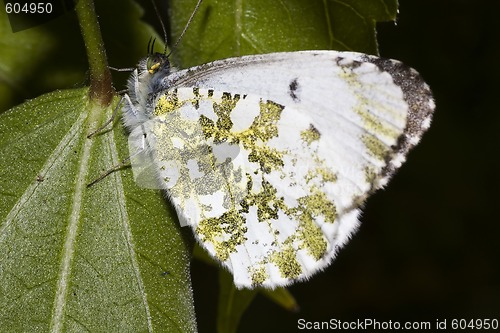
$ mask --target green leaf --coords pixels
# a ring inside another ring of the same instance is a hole
[[[113,107],[103,110],[89,102],[86,88],[47,94],[0,115],[0,327],[8,327],[10,331],[57,331],[68,330],[104,332],[117,331],[149,331],[192,332],[196,331],[189,272],[190,245],[183,239],[175,214],[165,203],[158,191],[139,189],[134,183],[130,168],[112,174],[89,189],[85,186],[110,166],[118,164],[120,157],[127,156],[126,137],[122,128],[116,124],[113,131],[100,134],[89,140],[86,135],[111,114]]]
[[[291,0],[275,1],[263,0],[243,1],[208,0],[204,1],[174,55],[183,68],[219,59],[250,54],[317,49],[349,50],[374,54],[378,54],[375,26],[376,22],[394,20],[397,12],[397,0]],[[173,14],[171,25],[174,41],[178,38],[196,4],[196,0],[174,0],[169,3]]]
[[[182,235],[174,210],[166,204],[160,192],[140,189],[134,183],[130,168],[112,174],[89,189],[86,185],[128,155],[125,133],[118,122],[112,130],[88,139],[87,135],[110,117],[117,104],[104,109],[97,104],[104,103],[111,90],[106,60],[92,3],[88,0],[79,0],[77,11],[90,60],[91,87],[95,87],[91,94],[88,89],[68,90],[44,95],[0,115],[0,327],[15,331],[134,331],[194,332],[196,327],[189,272],[190,244]],[[9,45],[13,49],[14,37]]]
[[[297,302],[291,293],[285,288],[276,288],[275,290],[261,289],[260,292],[271,300],[285,309],[292,312],[299,312],[299,306]]]
[[[83,50],[82,45],[77,45],[65,38],[67,34],[63,33],[57,39],[54,34],[47,33],[45,26],[26,30],[16,33],[12,33],[5,10],[0,10],[0,17],[0,55],[0,112],[19,102],[24,98],[36,96],[46,89],[52,90],[51,87],[60,83],[60,72],[54,71],[54,67],[49,60],[52,52],[57,47],[58,41],[64,40],[73,49]],[[75,66],[66,66],[68,58],[60,57],[59,62],[59,69],[66,70],[65,77],[75,80],[75,74],[77,79],[83,77],[83,71],[79,71]],[[77,31],[77,24],[68,24],[65,32],[72,30]],[[44,75],[50,71],[52,75]],[[45,66],[40,65],[45,62]]]
[[[232,275],[225,270],[221,269],[219,273],[219,283],[220,287],[217,326],[217,333],[233,333],[237,331],[237,328],[242,315],[245,311],[257,293],[257,290],[247,290],[249,289],[238,290],[234,285]]]
[[[70,12],[49,23],[15,33],[12,33],[6,13],[2,10],[0,16],[0,113],[26,100],[57,89],[64,89],[70,87],[81,87],[86,84],[89,65],[85,55],[85,49],[75,13]],[[158,50],[163,47],[162,38],[151,27],[140,20],[144,13],[143,9],[133,1],[127,0],[96,0],[96,10],[99,16],[99,22],[106,49],[109,65],[117,68],[134,67],[139,59],[146,55],[149,38],[156,37]],[[115,78],[114,83],[118,90],[123,89],[128,73],[112,73]]]
[[[195,244],[194,248],[193,249],[193,258],[194,258],[203,262],[206,264],[220,267],[219,263],[215,261],[215,259],[210,256],[199,244]]]

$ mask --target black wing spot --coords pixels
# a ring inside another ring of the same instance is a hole
[[[293,101],[298,102],[300,101],[300,99],[298,95],[299,89],[298,78],[296,78],[292,80],[289,85],[289,94]]]

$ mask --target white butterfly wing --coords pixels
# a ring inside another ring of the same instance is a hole
[[[179,120],[157,118],[158,125],[184,129],[179,136],[160,137],[175,130],[151,130],[159,136],[158,142],[179,140],[176,147],[182,151],[160,156],[160,179],[165,179],[170,196],[181,218],[191,225],[202,245],[232,271],[237,287],[286,285],[308,277],[327,266],[340,248],[357,228],[359,207],[369,194],[386,183],[390,176],[402,163],[408,150],[416,143],[429,124],[434,105],[429,89],[415,71],[397,62],[355,53],[327,51],[308,51],[251,56],[228,59],[173,73],[164,79],[163,85],[171,90],[169,97],[179,111]],[[227,156],[229,163],[216,162],[215,148],[225,143],[238,148]],[[169,151],[163,145],[156,151]]]
[[[396,60],[386,59],[355,52],[321,51],[299,51],[246,56],[221,60],[172,73],[163,82],[164,87],[197,87],[226,92],[237,92],[256,95],[283,105],[293,106],[308,113],[319,125],[318,129],[341,129],[345,123],[359,124],[359,117],[355,117],[355,107],[361,103],[369,107],[365,122],[376,121],[370,126],[377,126],[376,120],[381,117],[390,121],[398,117],[403,117],[405,124],[405,135],[398,137],[398,145],[393,149],[392,162],[387,164],[384,178],[374,185],[376,189],[385,184],[389,177],[404,161],[404,156],[419,140],[421,136],[429,126],[435,106],[429,87],[415,70]],[[338,137],[346,139],[345,133],[339,132]],[[387,113],[390,108],[397,111]]]

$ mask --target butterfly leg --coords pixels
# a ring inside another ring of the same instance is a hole
[[[89,184],[87,184],[87,188],[89,188],[97,183],[109,175],[114,172],[122,169],[126,167],[130,167],[131,165],[131,159],[136,156],[143,153],[146,149],[148,145],[147,143],[146,136],[147,135],[143,134],[141,138],[141,143],[138,148],[136,152],[132,154],[123,160],[118,164],[109,169],[103,173]],[[144,133],[144,129],[143,132]]]
[[[122,104],[124,100],[124,96],[128,96],[127,95],[123,95],[120,99],[120,100],[113,112],[112,116],[101,126],[92,132],[88,135],[87,136],[88,139],[92,138],[95,135],[100,132],[105,128],[111,123],[113,122],[119,109]]]

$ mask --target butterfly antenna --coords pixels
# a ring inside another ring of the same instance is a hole
[[[151,53],[149,54],[154,54],[154,47],[156,40],[156,38],[154,38],[152,44],[151,49]]]
[[[147,50],[147,54],[151,54],[150,48],[152,40],[152,38],[151,36],[148,42]]]
[[[187,30],[194,17],[200,6],[202,2],[202,0],[198,0],[197,4],[192,13],[182,32],[176,42],[171,49],[171,51],[165,56],[169,57],[175,49],[183,37]]]
[[[151,0],[153,6],[157,16],[162,28],[164,38],[165,46],[164,54],[166,54],[167,48],[167,40],[168,40],[166,31],[165,26],[160,15],[160,13],[156,4],[155,0]]]

